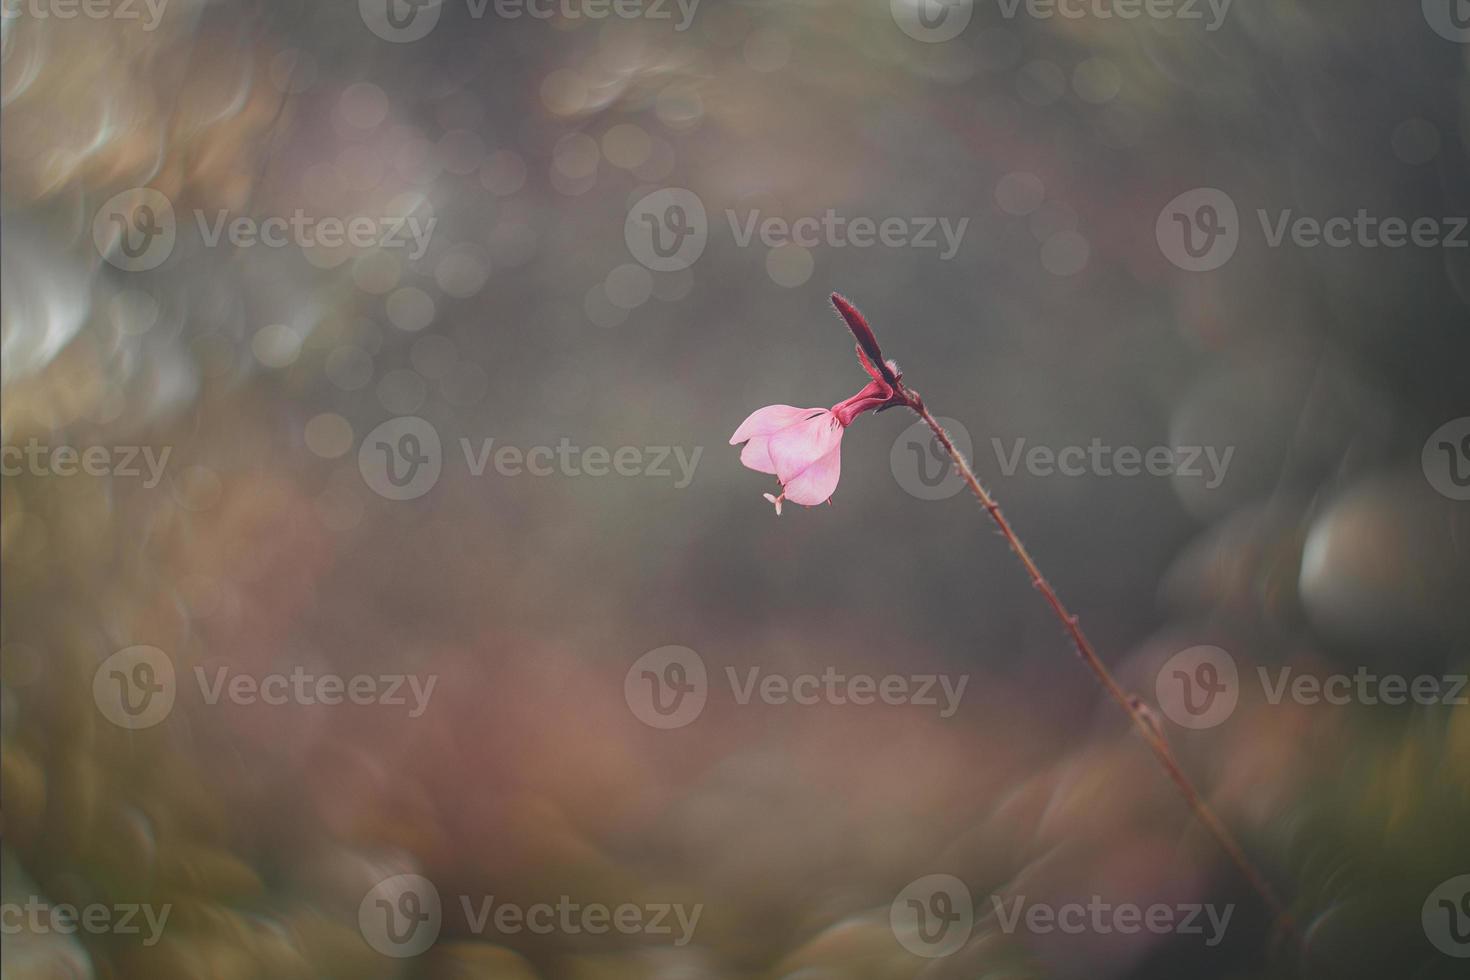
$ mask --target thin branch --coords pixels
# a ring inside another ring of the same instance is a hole
[[[918,394],[899,383],[898,387],[907,405],[925,422],[952,461],[963,480],[990,517],[1021,562],[1034,585],[1041,593],[1070,636],[1081,659],[1093,673],[1109,696],[1127,713],[1171,780],[1201,823],[1206,827],[1268,907],[1281,933],[1296,935],[1296,928],[1291,916],[1264,875],[1257,870],[1231,832],[1209,806],[1178,763],[1153,713],[1138,699],[1127,694],[1101,660],[1079,625],[1077,617],[1069,612],[1013,529],[995,500],[985,489],[943,428],[929,411]]]

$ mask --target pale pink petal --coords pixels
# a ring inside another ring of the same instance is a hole
[[[770,437],[768,447],[769,455],[776,468],[776,474],[784,485],[801,474],[808,466],[827,455],[840,444],[844,428],[830,411],[823,410],[810,419],[780,430]]]
[[[758,435],[751,437],[742,450],[740,458],[741,463],[747,467],[759,472],[770,474],[776,474],[776,467],[769,454],[769,437]]]
[[[800,408],[784,405],[770,405],[755,411],[742,422],[730,439],[729,444],[736,445],[755,436],[768,436],[779,430],[807,419],[824,410],[809,408]]]
[[[785,496],[779,497],[768,493],[764,493],[763,498],[772,503],[775,509],[776,516],[781,516],[782,510],[782,502]]]
[[[816,506],[828,500],[837,487],[840,476],[840,445],[836,445],[828,454],[815,461],[793,479],[783,483],[783,496],[791,502],[808,506]]]

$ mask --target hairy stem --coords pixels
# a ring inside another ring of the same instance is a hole
[[[1257,870],[1231,832],[1209,806],[1178,763],[1155,716],[1140,700],[1127,694],[1101,660],[1079,625],[1077,617],[1069,612],[1011,526],[995,500],[980,483],[968,463],[916,393],[899,384],[907,406],[921,417],[952,461],[967,486],[989,515],[1071,638],[1081,659],[1093,673],[1111,699],[1125,711],[1197,818],[1209,831],[1268,907],[1279,930],[1284,934],[1296,934],[1295,926],[1289,913],[1263,874]]]

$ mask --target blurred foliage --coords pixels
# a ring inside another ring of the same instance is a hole
[[[0,505],[4,901],[168,904],[173,916],[156,946],[126,935],[7,934],[4,973],[13,978],[786,978],[1148,978],[1436,980],[1464,974],[1425,940],[1419,909],[1436,884],[1470,870],[1470,715],[1464,707],[1298,706],[1249,701],[1220,729],[1173,733],[1183,764],[1290,902],[1303,943],[1284,942],[1081,669],[1023,576],[969,501],[917,502],[889,472],[892,413],[854,427],[835,506],[773,519],[725,441],[746,412],[768,402],[830,404],[854,387],[847,340],[823,306],[831,287],[852,294],[933,408],[969,426],[979,468],[1112,663],[1146,697],[1159,661],[1189,644],[1219,642],[1252,666],[1442,674],[1470,670],[1466,509],[1426,487],[1418,458],[1426,432],[1468,413],[1470,261],[1451,251],[1242,252],[1212,276],[1180,277],[1152,241],[1158,208],[1188,186],[1227,186],[1243,209],[1462,215],[1470,199],[1470,48],[1443,42],[1407,3],[1238,3],[1218,33],[1160,21],[1007,21],[986,4],[956,42],[921,45],[897,30],[885,3],[705,1],[685,35],[659,23],[471,20],[458,4],[426,41],[394,46],[371,36],[352,3],[171,1],[156,32],[110,21],[6,18],[3,22],[4,444],[169,447],[163,482],[6,471]],[[663,643],[687,643],[716,663],[969,673],[961,714],[720,704],[679,734],[647,730],[622,702],[626,664]],[[719,226],[724,208],[973,217],[965,249],[952,264],[915,251],[737,249],[720,226],[694,269],[648,276],[630,264],[621,231],[629,202],[663,184],[694,188]],[[97,712],[91,681],[104,658],[135,643],[167,650],[182,678],[199,668],[413,671],[442,678],[432,711],[417,720],[379,710],[180,704],[164,724],[130,733]],[[704,904],[694,943],[679,948],[621,936],[477,937],[454,910],[432,951],[400,962],[370,950],[357,925],[365,890],[395,873],[424,873],[447,894]],[[457,440],[706,447],[698,480],[686,490],[649,480],[494,480],[449,471],[428,498],[400,504],[373,495],[357,470],[356,442],[384,417],[428,417],[454,453]],[[155,272],[119,273],[93,247],[92,214],[114,193],[146,184],[178,210],[435,216],[433,247],[417,261],[379,250],[209,249],[189,241]],[[975,894],[1235,903],[1237,919],[1219,949],[1188,937],[1008,936],[982,899],[972,940],[951,958],[921,960],[893,940],[888,903],[917,874],[955,873]],[[1062,480],[998,473],[990,438],[1050,444],[1199,442],[1237,447],[1231,479],[1208,493],[1183,481]],[[1045,190],[1029,213],[1005,206],[1001,181],[1022,172]]]

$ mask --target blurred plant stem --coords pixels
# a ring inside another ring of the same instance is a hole
[[[1096,677],[1109,696],[1127,713],[1163,768],[1202,824],[1208,829],[1271,911],[1279,935],[1297,935],[1293,919],[1266,878],[1253,864],[1231,832],[1209,806],[1177,761],[1155,715],[1140,698],[1127,694],[1104,664],[1080,627],[1077,617],[1068,611],[1019,538],[996,502],[979,481],[944,429],[929,411],[918,393],[908,388],[899,380],[896,384],[907,406],[925,422],[951,460],[967,486],[989,515],[1073,641],[1079,656]]]
[[[1208,829],[1272,912],[1277,936],[1297,936],[1296,925],[1266,878],[1252,863],[1233,835],[1210,807],[1177,762],[1154,712],[1138,697],[1127,694],[1101,660],[1073,614],[1068,611],[1012,527],[994,498],[986,491],[943,427],[928,410],[919,394],[904,385],[901,373],[893,362],[885,360],[874,331],[858,309],[842,295],[833,292],[831,302],[857,340],[859,359],[887,397],[879,411],[902,404],[916,413],[929,428],[969,488],[992,519],[1072,639],[1079,655],[1112,699],[1128,714],[1135,726],[1201,823]]]

